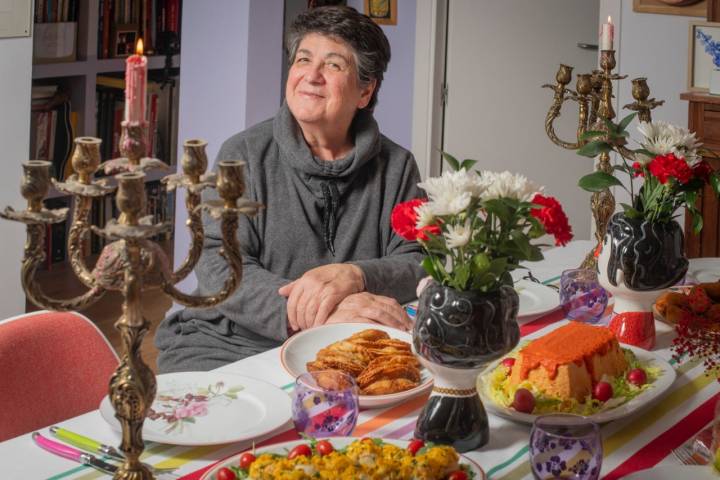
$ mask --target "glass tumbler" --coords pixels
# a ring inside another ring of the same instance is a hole
[[[540,480],[563,478],[578,480],[599,480],[603,456],[601,436],[598,425],[583,416],[566,414],[552,414],[537,417],[531,430],[529,450],[531,467],[534,478]]]
[[[560,303],[566,316],[573,320],[589,323],[596,323],[601,319],[608,304],[608,293],[599,283],[597,274],[594,270],[586,269],[571,269],[562,272],[560,286]]]
[[[338,436],[349,436],[356,425],[359,409],[359,389],[353,377],[340,371],[331,370],[302,373],[296,380],[293,396],[292,409],[292,417],[296,430],[314,438]]]

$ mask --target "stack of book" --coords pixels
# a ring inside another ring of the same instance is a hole
[[[78,119],[77,112],[73,112],[67,95],[60,90],[57,85],[32,86],[31,122],[29,159],[50,161],[53,166],[53,174],[56,179],[63,180],[71,173],[72,169],[70,162],[74,133]]]

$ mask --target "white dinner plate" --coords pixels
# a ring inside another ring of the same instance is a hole
[[[258,448],[255,454],[257,456],[263,453],[273,453],[281,455],[286,455],[291,449],[300,444],[308,442],[304,440],[297,440],[295,441],[285,442]],[[239,466],[239,459],[243,452],[219,462],[210,469],[204,473],[200,480],[217,480],[217,473],[222,467]],[[475,462],[464,455],[460,454],[460,464],[468,465],[470,469],[475,475],[474,480],[486,480],[486,475],[482,468]],[[359,438],[353,437],[334,437],[329,440],[335,449],[343,448]],[[409,441],[390,439],[383,439],[384,442],[393,444],[403,448],[407,448]]]
[[[303,373],[307,372],[306,364],[315,360],[318,351],[337,341],[347,338],[357,332],[371,328],[386,331],[392,338],[404,341],[412,344],[412,338],[410,333],[381,325],[361,323],[339,323],[324,325],[306,330],[292,336],[281,346],[280,357],[282,366],[291,376],[296,377]],[[421,371],[421,381],[417,387],[398,393],[383,395],[359,395],[360,408],[373,408],[389,406],[403,401],[427,391],[432,387],[432,376],[424,367]]]
[[[687,283],[710,283],[720,280],[720,258],[716,257],[708,257],[704,258],[695,258],[689,259],[689,265],[685,281]]]
[[[173,445],[210,445],[236,442],[259,437],[275,431],[291,420],[291,400],[289,395],[278,388],[266,382],[249,377],[216,372],[181,372],[157,375],[157,392],[151,413],[145,421],[143,428],[143,439]],[[102,416],[114,429],[121,430],[108,396],[102,400],[99,408]]]
[[[660,465],[649,469],[636,472],[623,477],[624,480],[679,480],[683,479],[702,480],[718,480],[720,477],[715,474],[710,466],[686,465]]]
[[[557,291],[545,285],[539,283],[521,279],[515,282],[514,286],[519,298],[519,306],[518,317],[539,315],[554,310],[559,304],[559,295]]]
[[[660,369],[660,374],[651,387],[626,403],[616,407],[588,416],[592,420],[597,423],[605,423],[629,416],[644,407],[656,400],[673,384],[677,373],[668,362],[652,352],[629,345],[619,344],[623,348],[630,349],[643,365],[651,365]],[[523,413],[496,403],[492,398],[489,392],[490,385],[489,378],[492,372],[503,359],[498,359],[482,372],[479,378],[478,390],[484,405],[489,412],[508,419],[525,423],[532,424],[538,415]]]

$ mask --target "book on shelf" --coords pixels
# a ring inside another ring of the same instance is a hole
[[[79,0],[35,0],[34,19],[34,23],[50,23],[73,22],[77,22],[79,15]]]
[[[73,112],[68,96],[55,85],[32,86],[30,130],[30,145],[29,158],[37,160],[45,160],[52,163],[52,172],[54,177],[59,180],[64,180],[71,170],[70,159],[75,129],[77,122],[77,112]]]
[[[98,58],[124,57],[134,52],[134,45],[138,38],[143,38],[145,52],[150,55],[155,54],[175,54],[179,43],[179,39],[181,20],[181,0],[99,0],[98,37]],[[168,51],[170,44],[175,45],[172,51]]]

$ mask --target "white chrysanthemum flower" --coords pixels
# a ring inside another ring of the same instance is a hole
[[[435,223],[435,217],[430,206],[427,202],[415,207],[415,212],[417,216],[416,224],[416,228],[420,229],[421,228]]]
[[[479,198],[486,188],[486,184],[475,171],[469,172],[463,169],[458,171],[447,170],[439,177],[432,177],[417,185],[427,192],[429,199],[427,210],[435,216],[450,215],[458,214],[467,208],[473,198]]]
[[[513,198],[522,201],[531,201],[535,194],[542,191],[542,187],[529,180],[524,176],[506,171],[499,173],[488,171],[483,171],[481,175],[487,187],[482,196],[483,200],[487,200],[501,198]]]
[[[464,211],[469,206],[472,198],[469,192],[460,192],[452,190],[448,190],[444,192],[441,192],[432,199],[427,202],[428,207],[431,213],[435,216],[456,215]]]
[[[469,242],[472,232],[470,219],[467,219],[463,225],[449,225],[444,235],[446,242],[448,248],[459,248],[465,246]]]
[[[685,159],[688,164],[692,165],[699,161],[697,150],[702,144],[697,141],[696,134],[688,131],[687,129],[661,121],[655,122],[641,122],[637,127],[641,134],[646,138],[640,142],[645,149],[656,155],[664,155],[672,153],[677,157]],[[637,160],[641,163],[646,164],[650,159],[639,154]]]

